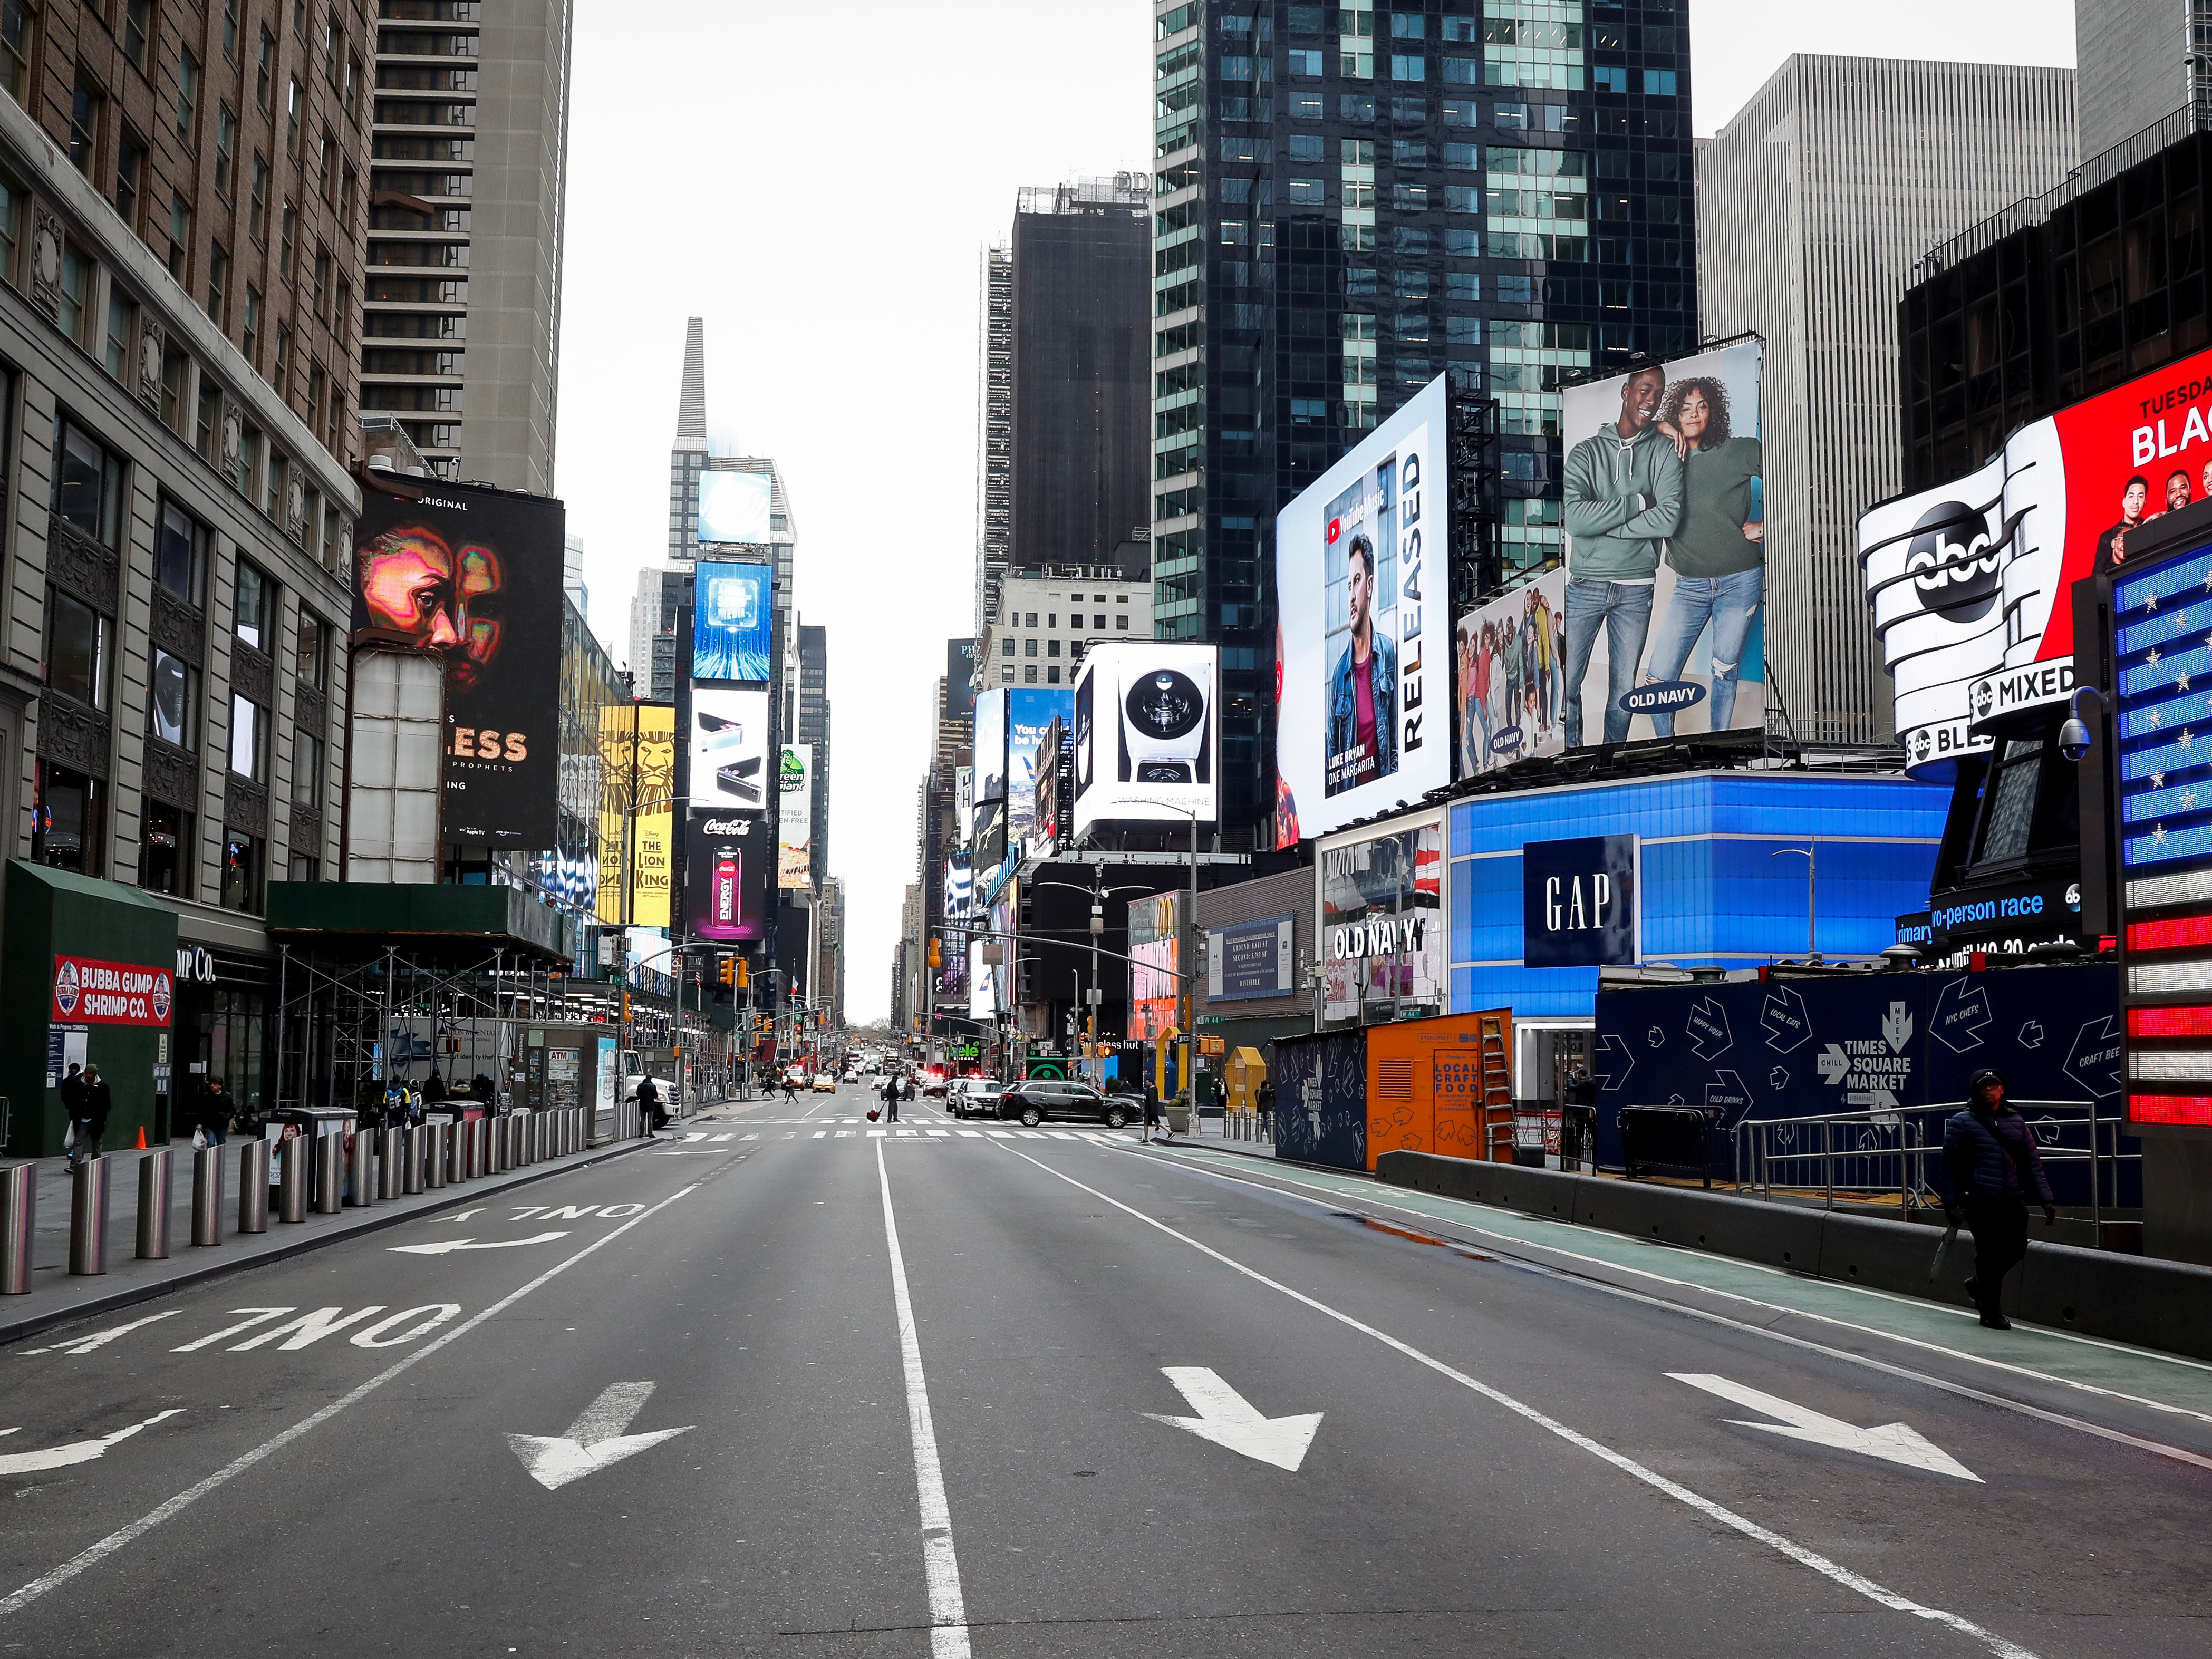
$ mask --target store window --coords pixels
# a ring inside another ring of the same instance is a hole
[[[221,902],[223,908],[256,915],[260,912],[263,849],[262,839],[231,827],[225,830]]]
[[[207,556],[208,532],[195,519],[165,495],[158,507],[155,556],[156,580],[161,586],[177,598],[196,607],[202,605]]]
[[[66,523],[108,548],[118,550],[124,498],[125,463],[121,458],[66,415],[58,420],[55,444],[56,458],[50,504]]]
[[[92,708],[106,708],[107,701],[109,620],[79,599],[49,586],[46,616],[45,680],[52,689]]]
[[[198,726],[198,673],[188,662],[157,647],[152,652],[150,696],[149,702],[149,730],[152,736],[188,751],[197,750]]]
[[[273,586],[267,577],[255,568],[241,560],[236,563],[234,584],[234,629],[237,637],[256,649],[267,649],[267,630],[270,621],[274,599]]]
[[[149,802],[144,810],[138,874],[139,884],[145,891],[176,897],[189,896],[192,814],[175,807]]]
[[[221,1077],[242,1112],[258,1115],[266,1104],[265,993],[252,990],[218,988],[212,994],[207,1058],[208,1077]]]
[[[31,859],[35,862],[90,877],[101,874],[101,825],[104,809],[104,787],[98,780],[43,760],[34,769]]]

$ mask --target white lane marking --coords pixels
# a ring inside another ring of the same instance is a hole
[[[1733,1425],[1752,1428],[1979,1484],[1981,1479],[1900,1420],[1866,1430],[1714,1374],[1667,1373],[1673,1379],[1778,1419],[1775,1422],[1725,1419]]]
[[[835,1132],[835,1138],[849,1138],[854,1132],[848,1129],[839,1129]]]
[[[287,1339],[283,1345],[283,1351],[302,1350],[325,1337],[384,1312],[386,1304],[373,1304],[347,1316],[339,1306],[330,1306],[311,1310],[292,1320],[262,1331],[227,1350],[234,1352],[252,1350],[283,1336]]]
[[[1261,1285],[1380,1343],[1499,1406],[1717,1522],[1772,1548],[1784,1556],[1884,1607],[1949,1627],[1979,1642],[1998,1659],[2037,1659],[2032,1651],[1952,1612],[1917,1602],[1689,1489],[1502,1391],[1370,1325],[1273,1279],[1181,1231],[1016,1149],[1006,1148],[1010,1153]]]
[[[252,1316],[245,1320],[206,1336],[173,1349],[172,1352],[190,1352],[206,1348],[223,1340],[273,1319],[295,1311],[292,1307],[234,1308],[230,1312]]]
[[[394,1247],[387,1247],[391,1253],[403,1253],[426,1255],[441,1255],[459,1251],[498,1249],[523,1247],[557,1240],[568,1236],[566,1231],[554,1231],[517,1240],[477,1242],[469,1239],[449,1240],[429,1243]]]
[[[1073,1140],[1079,1138],[1071,1132],[1048,1131],[1045,1133],[1051,1138],[1066,1140]]]
[[[569,1427],[563,1437],[539,1437],[511,1432],[505,1437],[531,1476],[547,1489],[553,1490],[690,1430],[694,1425],[634,1435],[622,1433],[655,1390],[652,1381],[617,1382],[605,1389]]]
[[[1322,1419],[1322,1413],[1267,1419],[1211,1369],[1201,1367],[1163,1367],[1163,1372],[1198,1414],[1194,1419],[1151,1413],[1139,1413],[1153,1420],[1182,1428],[1231,1450],[1293,1473],[1299,1468]]]
[[[818,1139],[828,1137],[830,1132],[826,1130],[817,1130],[811,1133],[809,1138]]]
[[[600,1237],[459,1326],[413,1351],[372,1378],[243,1454],[222,1468],[61,1564],[52,1571],[0,1600],[0,1618],[18,1612],[64,1584],[279,1450],[295,1441],[510,1307],[659,1211],[699,1188],[696,1183],[684,1188]]]
[[[131,1332],[172,1316],[180,1310],[172,1310],[149,1316],[81,1338],[46,1346],[15,1351],[25,1357],[54,1352],[79,1355],[88,1354]]]
[[[757,1133],[744,1134],[739,1139],[743,1141],[757,1141],[762,1138]],[[728,1137],[717,1137],[717,1139],[726,1139]]]
[[[460,1314],[461,1304],[441,1304],[423,1305],[402,1310],[354,1334],[349,1340],[354,1346],[368,1348],[395,1346],[418,1339]],[[396,1335],[386,1336],[385,1333],[418,1316],[428,1316]]]
[[[100,1458],[110,1447],[138,1433],[143,1428],[183,1413],[181,1408],[170,1408],[107,1436],[46,1448],[37,1451],[0,1455],[0,1475],[17,1475],[84,1463]],[[13,1434],[20,1431],[11,1427],[0,1434]]]
[[[887,1131],[879,1129],[871,1129],[866,1132],[870,1138],[881,1139],[886,1135]]]
[[[725,1132],[704,1138],[712,1142],[726,1142],[737,1139],[735,1132]],[[754,1139],[757,1136],[749,1136],[748,1139]]]
[[[985,1132],[964,1128],[953,1132],[962,1138],[983,1138]]]
[[[925,1132],[928,1136],[940,1138],[950,1138],[952,1132],[946,1130],[932,1128]]]
[[[1012,1132],[1002,1130],[981,1132],[988,1138],[996,1140],[1003,1140],[1013,1138]]]
[[[969,1659],[970,1644],[963,1592],[933,1418],[883,1148],[876,1149],[917,1483],[918,1503],[930,1613],[933,1659]]]

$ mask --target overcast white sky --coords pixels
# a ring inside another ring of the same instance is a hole
[[[749,0],[577,0],[556,485],[586,544],[594,629],[624,659],[634,573],[665,550],[665,482],[686,317],[705,318],[710,425],[719,448],[776,458],[790,489],[798,532],[797,599],[805,620],[827,625],[835,724],[830,863],[848,889],[847,1006],[856,1020],[885,1014],[901,896],[914,874],[915,803],[944,641],[972,626],[978,250],[1007,227],[1018,187],[1148,164],[1151,9],[1143,0],[974,0],[949,10],[891,0],[848,0],[830,10]],[[1724,122],[1792,51],[2066,64],[2073,62],[2073,12],[2049,0],[1866,0],[1851,9],[1778,8],[1769,0],[1689,0],[1698,134]]]

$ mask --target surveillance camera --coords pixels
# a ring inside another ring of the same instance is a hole
[[[2063,756],[2069,762],[2079,763],[2087,756],[2093,745],[2092,734],[2084,722],[2077,717],[2069,717],[2062,726],[2058,738],[2058,746]]]

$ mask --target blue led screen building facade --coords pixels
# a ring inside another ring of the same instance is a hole
[[[696,567],[692,678],[699,681],[762,684],[770,679],[774,627],[772,565],[702,561]]]

